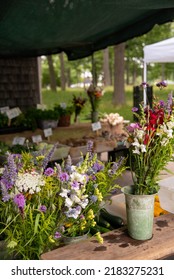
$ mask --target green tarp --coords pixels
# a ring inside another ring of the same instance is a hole
[[[87,0],[0,0],[0,57],[37,56],[58,53],[64,51],[67,55],[69,60],[73,60],[91,55],[95,51],[102,49],[108,46],[118,44],[136,36],[142,35],[150,30],[156,23],[161,24],[173,20],[174,16],[174,0]]]

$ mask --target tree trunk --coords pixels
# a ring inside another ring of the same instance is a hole
[[[109,48],[107,48],[103,50],[103,64],[104,80],[104,86],[110,86],[111,84],[110,70],[109,65]]]
[[[113,99],[113,103],[114,105],[121,104],[125,104],[125,100],[124,81],[124,57],[125,43],[121,43],[121,44],[115,46],[114,49],[114,88]]]
[[[56,79],[54,67],[53,62],[52,56],[50,55],[48,55],[47,58],[49,68],[50,82],[50,86],[52,91],[56,91],[57,90],[56,87],[57,86],[56,83]]]
[[[61,90],[64,91],[66,90],[66,80],[65,71],[64,60],[64,56],[63,52],[59,54],[60,64],[60,66],[61,70],[60,68],[61,73],[60,78]]]

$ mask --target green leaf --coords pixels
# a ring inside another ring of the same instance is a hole
[[[36,217],[34,229],[34,236],[38,231],[39,221],[40,217],[40,213],[36,215]]]

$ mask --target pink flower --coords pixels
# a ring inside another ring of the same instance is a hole
[[[127,130],[130,132],[134,132],[135,129],[140,129],[140,125],[137,123],[131,123],[128,127],[127,125]]]

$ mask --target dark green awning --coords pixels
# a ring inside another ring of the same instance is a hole
[[[173,20],[174,16],[174,0],[109,0],[1,0],[0,7],[0,57],[37,56],[58,53],[64,51],[67,55],[69,60],[73,60],[91,55],[95,51],[102,49],[108,46],[118,44],[136,36],[142,35],[150,30],[156,23],[161,24]]]

